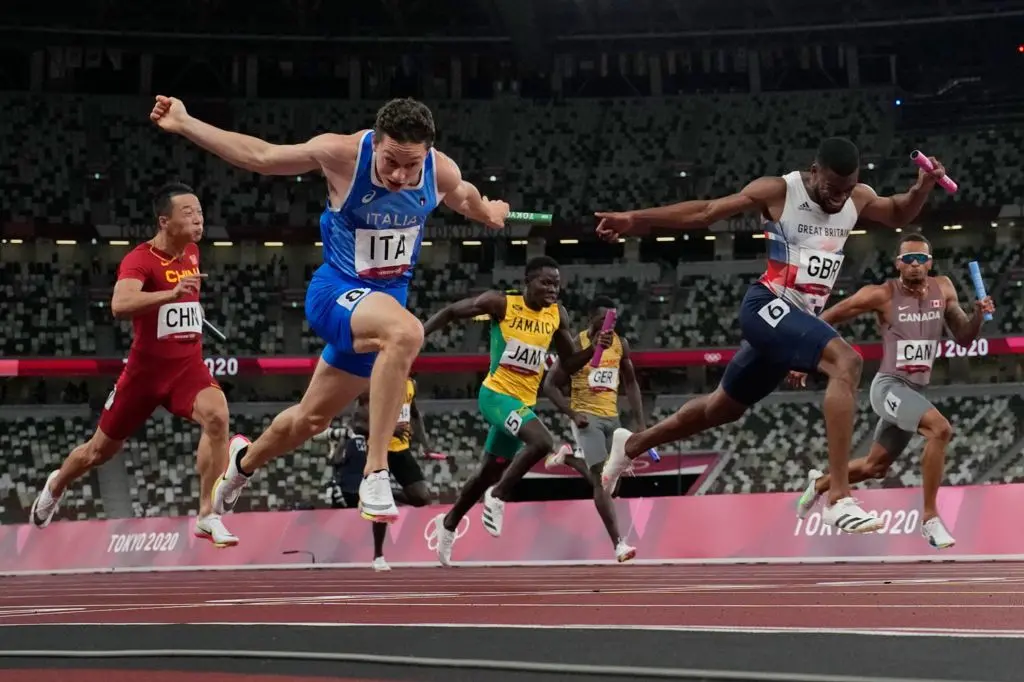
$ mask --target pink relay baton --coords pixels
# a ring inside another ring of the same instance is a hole
[[[606,313],[602,326],[601,333],[609,331],[613,329],[616,321],[616,309],[609,309]],[[598,367],[602,356],[604,348],[599,346],[596,346],[590,365],[594,368]]]
[[[930,172],[934,170],[934,165],[928,157],[924,153],[919,150],[914,150],[910,156],[911,160],[920,168],[926,172]],[[945,189],[950,194],[955,194],[958,190],[958,184],[947,175],[945,175],[936,182]]]

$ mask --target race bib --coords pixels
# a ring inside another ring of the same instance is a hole
[[[498,365],[518,374],[531,375],[540,374],[542,367],[544,367],[547,349],[527,344],[516,339],[509,339]]]
[[[797,290],[808,290],[827,295],[834,286],[844,259],[843,255],[805,248],[801,248],[799,254],[799,265],[795,282]]]
[[[910,372],[931,370],[937,353],[938,342],[929,340],[897,340],[895,368]]]
[[[593,391],[617,391],[619,376],[619,367],[600,367],[591,369],[588,376],[588,386]]]
[[[398,421],[399,424],[409,424],[411,421],[411,403],[403,403]]]
[[[203,315],[201,305],[197,302],[166,303],[158,309],[157,339],[163,339],[169,337],[173,337],[184,334],[203,334]]]
[[[355,229],[355,267],[359,276],[372,279],[388,279],[396,277],[410,269],[416,243],[421,227],[417,225],[413,227],[381,229]]]

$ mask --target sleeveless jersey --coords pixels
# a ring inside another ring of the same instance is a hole
[[[506,295],[506,306],[504,320],[492,322],[490,330],[490,368],[482,386],[496,392],[516,398],[528,406],[535,405],[548,351],[552,338],[561,323],[558,303],[535,311],[526,305],[523,294],[510,290]]]
[[[939,284],[933,277],[928,277],[924,296],[920,298],[907,294],[895,279],[885,282],[891,291],[891,299],[889,317],[890,323],[882,323],[883,357],[879,372],[895,376],[915,385],[924,386],[929,383],[934,360],[938,351],[938,345],[945,328],[945,300]]]
[[[805,187],[800,170],[782,176],[788,186],[783,212],[777,222],[765,220],[764,224],[768,261],[767,270],[759,281],[777,295],[800,309],[817,316],[822,312],[834,286],[844,258],[843,247],[859,216],[851,197],[838,214],[826,214],[810,197]]]
[[[202,355],[203,314],[198,292],[134,316],[132,320],[133,338],[128,360],[135,356],[155,357],[163,359],[190,358]],[[145,242],[126,254],[119,266],[117,279],[136,279],[142,282],[142,292],[171,291],[184,277],[200,274],[199,249],[195,244],[189,244],[180,257],[173,257]]]
[[[373,144],[373,131],[366,131],[362,137],[352,183],[339,208],[335,209],[328,204],[320,219],[321,239],[323,244],[324,262],[346,276],[377,290],[408,285],[418,258],[426,219],[438,204],[435,151],[431,149],[426,157],[418,185],[396,192],[388,191],[376,177]]]
[[[613,418],[618,416],[619,365],[622,357],[622,345],[619,336],[615,333],[611,347],[604,350],[598,367],[594,368],[588,363],[571,377],[570,406],[572,410],[603,417]],[[580,348],[585,349],[591,345],[588,331],[584,330],[579,335]]]
[[[411,427],[411,405],[415,395],[415,384],[411,379],[407,379],[406,384],[406,392],[400,415],[396,426]],[[388,447],[388,452],[398,452],[410,448],[411,444],[411,430],[409,434],[401,437],[393,436],[390,441]]]

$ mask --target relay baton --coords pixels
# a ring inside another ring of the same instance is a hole
[[[970,261],[968,265],[971,277],[975,290],[976,296],[979,301],[983,300],[987,295],[985,286],[982,277],[979,264],[975,261]],[[991,313],[984,313],[984,321],[991,321],[993,317]]]
[[[646,452],[654,462],[660,462],[661,459],[657,452],[653,447]]]
[[[616,320],[616,309],[609,309],[606,313],[601,329],[601,334],[610,331],[614,328]],[[599,366],[604,348],[600,346],[596,346],[594,352],[591,362],[591,367],[595,368]]]
[[[919,150],[914,150],[910,156],[911,160],[920,168],[927,172],[933,171],[935,167],[931,161],[924,153]],[[945,175],[936,182],[945,189],[950,194],[956,193],[958,189],[958,184],[947,175]]]
[[[203,322],[204,324],[220,341],[225,342],[227,341],[227,337],[218,329],[204,317]]]
[[[510,211],[506,218],[506,222],[526,223],[546,226],[550,226],[553,221],[553,214],[549,213]]]
[[[434,460],[446,460],[447,456],[446,454],[434,451],[426,452],[426,458]]]

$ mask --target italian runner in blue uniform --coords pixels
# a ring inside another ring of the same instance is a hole
[[[351,134],[322,134],[300,144],[278,145],[254,137],[219,129],[189,115],[180,99],[158,96],[149,118],[164,131],[180,135],[235,166],[264,175],[294,175],[322,171],[328,186],[328,203],[320,221],[325,260],[307,287],[306,319],[327,344],[301,401],[278,415],[267,431],[251,443],[243,435],[231,438],[229,466],[215,494],[215,507],[222,513],[231,510],[254,471],[273,458],[289,452],[329,426],[331,420],[364,391],[370,392],[368,454],[360,491],[360,512],[368,521],[391,522],[398,518],[387,471],[387,449],[405,398],[405,380],[423,343],[423,325],[406,308],[407,291],[419,254],[426,218],[441,203],[470,219],[496,229],[503,228],[509,204],[484,198],[474,185],[462,179],[458,165],[434,147],[435,129],[432,113],[423,103],[410,99],[391,100],[380,109],[373,129]]]

